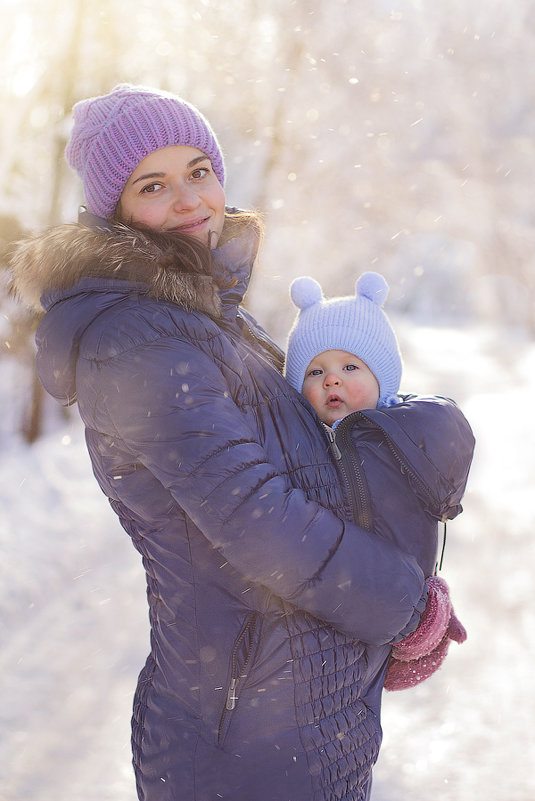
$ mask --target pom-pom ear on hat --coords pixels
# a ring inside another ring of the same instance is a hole
[[[383,276],[375,272],[365,272],[357,279],[356,286],[356,294],[367,298],[382,308],[386,301],[389,292],[389,288],[387,283]]]
[[[290,296],[299,311],[288,337],[285,374],[290,384],[301,392],[307,367],[316,356],[328,350],[339,350],[348,352],[360,358],[374,374],[380,388],[379,406],[387,406],[398,402],[397,394],[401,377],[401,358],[395,334],[382,308],[388,295],[388,284],[382,275],[374,272],[365,272],[355,283],[355,296],[325,299],[320,284],[314,279],[308,276],[297,278],[291,283]]]
[[[302,276],[294,280],[290,287],[290,293],[293,303],[300,309],[305,309],[313,305],[322,301],[323,295],[320,284],[314,279],[308,276]]]

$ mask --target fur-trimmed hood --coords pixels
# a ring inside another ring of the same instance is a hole
[[[247,287],[258,244],[258,237],[252,227],[244,229],[242,235],[231,238],[209,255],[194,244],[188,254],[188,243],[166,235],[142,233],[126,226],[111,224],[97,218],[86,218],[87,222],[57,226],[19,244],[12,258],[12,291],[25,303],[37,311],[46,310],[36,334],[38,376],[45,389],[63,405],[76,401],[76,366],[82,337],[97,317],[134,293],[176,304],[188,312],[200,312],[222,322],[235,320],[240,302]]]
[[[152,236],[121,224],[110,224],[86,214],[90,223],[70,223],[51,228],[18,244],[11,258],[12,290],[26,305],[37,311],[45,309],[63,293],[70,290],[85,278],[129,281],[146,285],[148,296],[178,304],[189,310],[199,311],[214,317],[221,316],[222,308],[221,287],[233,287],[231,302],[239,303],[247,287],[251,269],[258,247],[258,240],[253,232],[238,239],[232,239],[212,253],[214,270],[211,275],[204,272],[184,271],[183,263],[172,243],[164,236]]]
[[[174,302],[187,308],[204,312],[217,317],[221,311],[217,285],[213,276],[181,272],[179,264],[173,262],[169,251],[165,251],[149,238],[125,226],[114,226],[113,231],[94,230],[77,222],[54,227],[33,238],[25,240],[18,245],[11,260],[13,289],[23,302],[35,310],[41,310],[42,305],[47,309],[46,296],[70,289],[85,278],[119,279],[147,284],[148,295]]]

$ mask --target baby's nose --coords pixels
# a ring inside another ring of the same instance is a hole
[[[331,372],[326,374],[324,382],[326,386],[340,385],[340,380],[339,376],[334,373]]]

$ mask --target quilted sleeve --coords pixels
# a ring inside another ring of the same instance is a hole
[[[416,626],[425,598],[424,577],[416,562],[391,543],[337,517],[332,512],[309,500],[270,464],[249,416],[243,413],[232,398],[222,372],[201,348],[183,342],[176,369],[170,369],[170,350],[176,355],[176,343],[162,339],[116,356],[100,367],[101,387],[106,387],[105,408],[115,432],[170,493],[209,540],[236,569],[253,581],[261,583],[277,595],[352,636],[374,645],[389,642],[404,628],[407,632]]]

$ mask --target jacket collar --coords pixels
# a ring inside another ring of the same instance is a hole
[[[241,301],[248,285],[252,267],[258,248],[258,239],[254,232],[230,240],[212,253],[216,268],[213,275],[181,272],[179,260],[173,262],[172,253],[165,251],[147,235],[123,225],[111,223],[82,209],[80,213],[79,222],[57,226],[19,244],[11,261],[13,289],[26,304],[37,310],[46,309],[61,297],[80,290],[88,291],[92,285],[102,291],[118,288],[126,282],[130,285],[124,289],[132,290],[132,283],[152,297],[178,304],[189,310],[199,311],[216,318],[235,319],[237,306]]]

